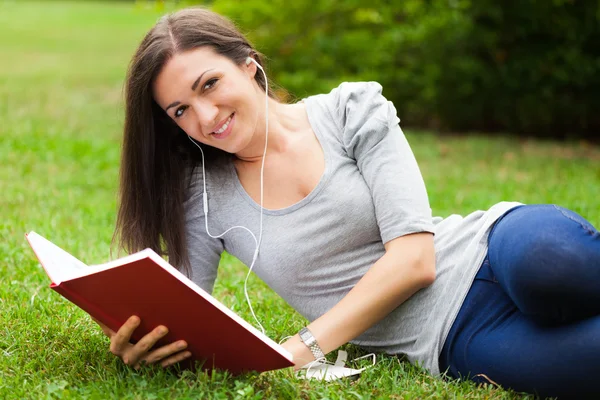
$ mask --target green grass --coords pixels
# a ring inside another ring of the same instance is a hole
[[[326,383],[297,381],[289,370],[232,377],[223,372],[191,373],[149,367],[138,372],[126,367],[108,352],[108,341],[86,315],[48,288],[49,281],[24,240],[24,233],[34,229],[89,264],[107,261],[115,217],[122,110],[122,82],[129,58],[144,32],[155,22],[161,11],[122,3],[31,3],[0,0],[0,311],[0,398],[144,398],[436,398],[513,399],[521,396],[489,385],[483,387],[467,382],[452,382],[436,379],[396,358],[379,356],[377,365],[356,381]],[[557,203],[573,209],[600,225],[600,149],[581,143],[563,144],[478,136],[439,137],[429,133],[407,132],[427,183],[434,215],[464,214],[488,207],[501,200],[517,200],[529,203]],[[303,319],[255,278],[250,281],[253,302],[270,335],[275,341],[299,330]],[[229,256],[224,256],[214,296],[251,321],[241,289],[246,268]]]

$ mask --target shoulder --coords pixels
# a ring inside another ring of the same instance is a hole
[[[374,102],[376,103],[386,101],[382,94],[383,90],[382,86],[377,82],[372,81],[370,82],[344,82],[332,89],[329,93],[314,97],[320,97],[320,100],[328,102],[330,106],[337,108],[356,107],[362,104],[368,104]]]
[[[377,82],[372,81],[368,82],[343,82],[329,93],[334,96],[339,105],[345,105],[349,103],[353,104],[358,103],[364,103],[370,100],[378,100],[379,97],[383,98],[382,93],[384,88]]]
[[[396,115],[396,110],[391,102],[386,99],[383,95],[383,87],[377,82],[372,81],[370,82],[344,82],[326,94],[314,96],[324,109],[325,107],[342,132],[349,130],[353,131],[368,121],[375,122],[392,123],[397,124],[399,120]]]
[[[383,87],[377,82],[344,82],[330,92],[332,102],[334,109],[333,114],[345,136],[352,136],[362,128],[374,129],[389,128],[399,123],[400,119],[398,118],[396,109],[392,103],[383,94]]]
[[[383,95],[383,87],[377,82],[343,82],[328,93],[307,97],[304,101],[310,109],[315,124],[331,126],[333,124],[338,132],[354,131],[368,121],[375,121],[398,124],[399,120],[396,116],[396,109]]]

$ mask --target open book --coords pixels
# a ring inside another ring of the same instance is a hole
[[[142,322],[133,334],[132,341],[136,342],[158,325],[168,326],[169,333],[158,342],[157,346],[183,339],[188,343],[188,349],[192,354],[187,365],[196,360],[202,360],[204,369],[217,368],[227,370],[234,374],[250,371],[266,371],[292,366],[292,356],[289,352],[256,329],[191,281],[153,251],[149,249],[100,265],[89,267],[54,244],[34,232],[30,232],[26,238],[52,282],[50,287],[95,318],[116,332],[131,315],[139,316]]]

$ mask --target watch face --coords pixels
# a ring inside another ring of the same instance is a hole
[[[309,339],[311,335],[309,331],[305,328],[304,328],[298,332],[302,340],[305,341]]]
[[[313,337],[309,330],[305,328],[303,328],[299,333],[301,339],[307,346],[311,346],[310,345],[309,343],[313,341]]]

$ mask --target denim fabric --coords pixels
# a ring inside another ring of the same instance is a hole
[[[600,361],[600,232],[576,212],[554,205],[528,205],[514,208],[502,216],[493,227],[488,238],[488,253],[453,324],[440,355],[440,370],[455,378],[467,378],[477,382],[495,382],[504,387],[545,396],[557,396],[561,398],[600,397]]]

